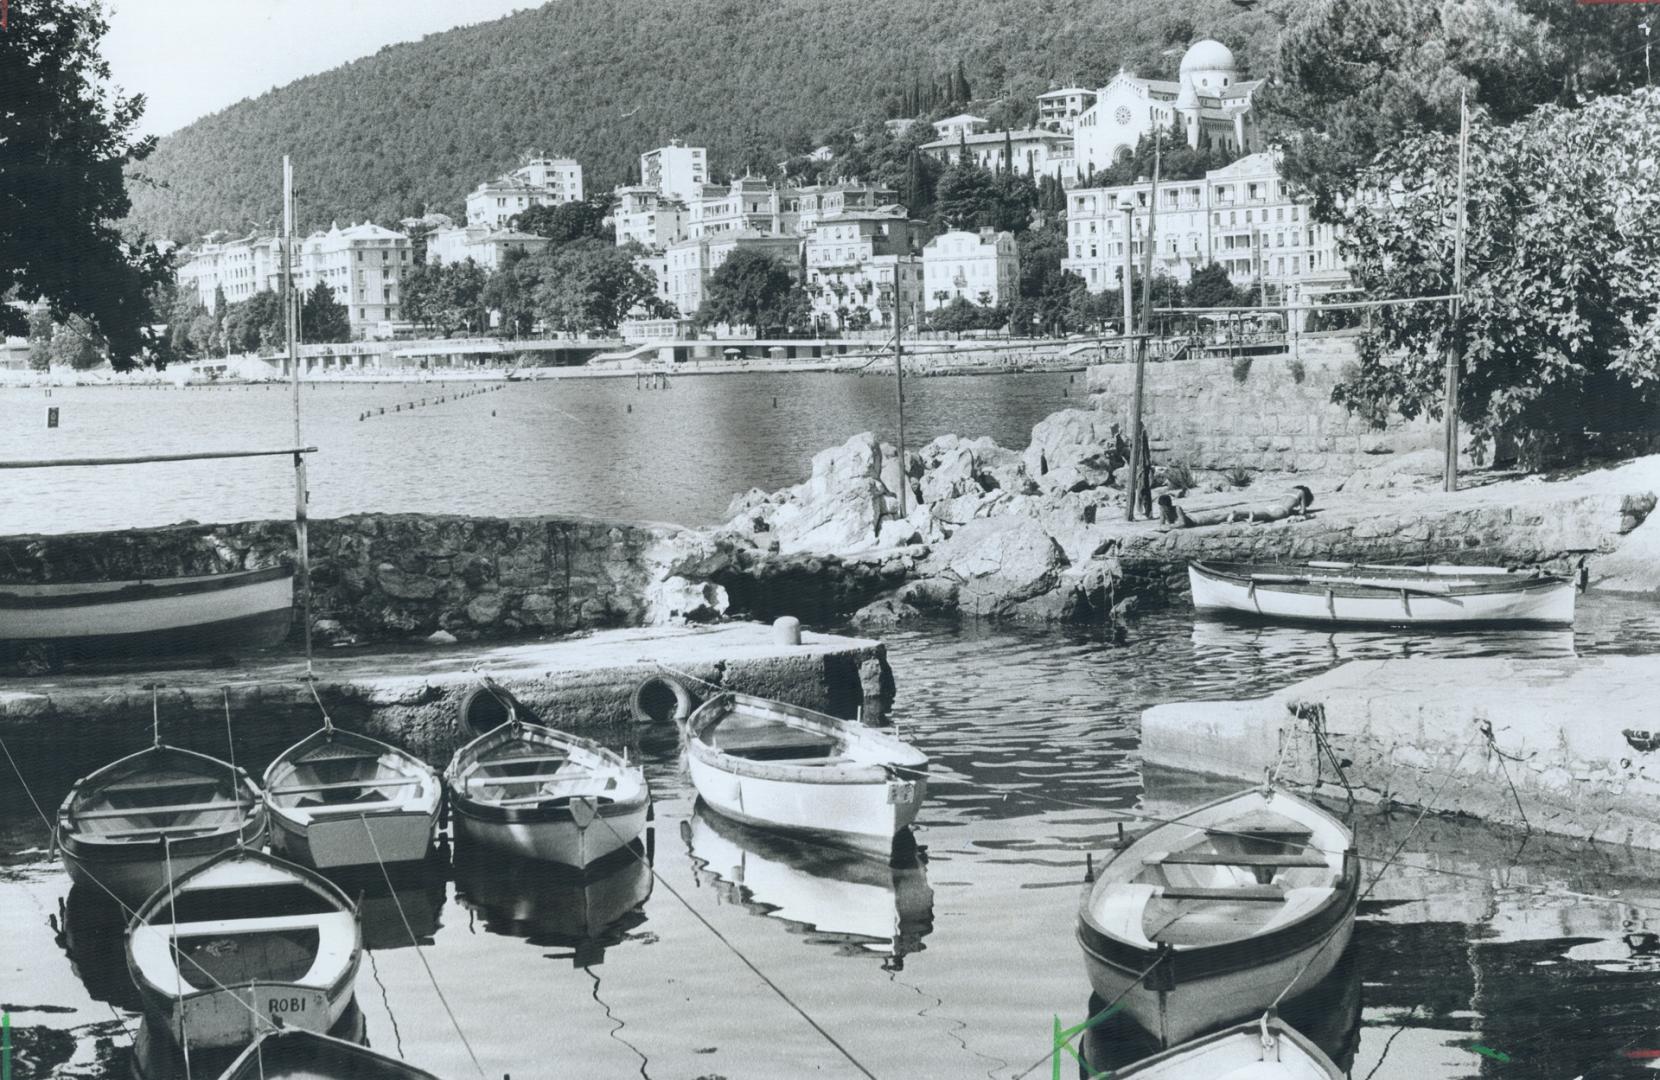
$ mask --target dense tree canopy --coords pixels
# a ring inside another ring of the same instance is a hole
[[[1368,414],[1394,409],[1407,417],[1441,415],[1443,346],[1457,342],[1465,364],[1459,416],[1476,431],[1512,433],[1570,424],[1584,413],[1591,388],[1652,394],[1660,380],[1660,210],[1655,201],[1656,162],[1660,160],[1660,90],[1646,89],[1629,95],[1606,97],[1574,111],[1551,107],[1506,128],[1478,122],[1471,137],[1467,189],[1466,304],[1456,325],[1446,303],[1402,305],[1375,312],[1376,332],[1364,339],[1360,371],[1338,389],[1338,399]],[[1378,197],[1363,200],[1347,217],[1344,246],[1357,282],[1376,296],[1434,296],[1453,292],[1457,140],[1434,133],[1409,140],[1360,178]]]
[[[109,67],[98,51],[108,25],[99,6],[62,0],[33,0],[11,6],[7,29],[0,33],[0,294],[45,300],[56,320],[100,356],[106,348],[116,368],[130,367],[155,345],[147,328],[154,319],[149,290],[169,275],[168,260],[136,239],[129,244],[115,226],[130,210],[123,168],[148,156],[155,142],[133,133],[144,106],[143,96],[122,96],[108,87]],[[26,332],[27,317],[9,306],[0,305],[0,332]]]
[[[535,296],[535,311],[548,330],[569,334],[611,333],[636,310],[650,318],[673,317],[675,309],[657,296],[657,282],[652,274],[637,267],[634,260],[640,252],[636,244],[618,247],[604,241],[584,238],[536,255],[543,265]]]
[[[401,310],[404,317],[446,337],[458,328],[480,333],[485,327],[485,308],[483,296],[488,273],[469,257],[465,261],[438,264],[429,263],[413,267],[405,273],[401,286],[402,292]]]
[[[807,310],[804,293],[786,264],[766,252],[740,249],[732,253],[709,277],[703,302],[695,316],[700,325],[748,326],[763,335],[770,330],[787,328],[804,322]]]
[[[335,343],[348,341],[352,338],[348,310],[337,300],[331,287],[320,279],[305,296],[302,303],[300,328],[302,340],[307,343]]]
[[[519,230],[547,238],[557,245],[584,238],[608,240],[614,236],[613,230],[605,221],[614,208],[615,198],[608,191],[574,202],[534,206],[515,216],[511,224]]]

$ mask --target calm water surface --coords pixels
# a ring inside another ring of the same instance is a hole
[[[671,731],[646,732],[641,743],[657,806],[650,851],[659,881],[627,858],[584,880],[563,879],[455,851],[453,862],[396,882],[396,895],[472,1048],[490,1077],[858,1077],[856,1069],[763,984],[698,917],[758,967],[879,1078],[1048,1076],[1051,1026],[1080,1023],[1093,1007],[1072,930],[1086,853],[1100,850],[1113,831],[1106,809],[1139,806],[1160,814],[1216,794],[1189,778],[1143,774],[1136,756],[1138,711],[1164,700],[1261,694],[1350,658],[1507,654],[1546,657],[1660,649],[1660,605],[1588,596],[1575,630],[1435,637],[1199,627],[1178,610],[1142,617],[1120,643],[1092,634],[926,626],[891,635],[899,730],[931,753],[935,778],[916,830],[917,855],[889,864],[748,832],[697,810]],[[1625,1077],[1651,1075],[1660,1041],[1660,878],[1653,858],[1430,818],[1411,835],[1412,815],[1363,812],[1356,828],[1362,853],[1380,860],[1407,841],[1363,908],[1352,948],[1318,997],[1286,1009],[1358,1078]],[[0,962],[19,1047],[14,1076],[116,1077],[128,1069],[136,1018],[116,924],[71,891],[12,776],[0,783]],[[455,1080],[478,1075],[426,975],[386,887],[361,882],[369,957],[356,984],[362,1030],[371,1044]],[[1104,1024],[1086,1046],[1101,1068],[1120,1064],[1139,1048],[1137,1032]],[[49,808],[63,793],[38,791]],[[1608,899],[1568,899],[1566,889]]]
[[[497,515],[580,513],[615,519],[702,524],[718,520],[733,495],[756,485],[770,491],[803,480],[815,453],[868,429],[892,443],[896,429],[892,378],[824,373],[675,376],[666,390],[637,390],[631,378],[569,379],[527,383],[308,384],[302,391],[303,438],[320,449],[308,462],[312,516],[329,517],[358,512],[426,511]],[[290,446],[294,435],[289,387],[254,385],[192,388],[62,388],[0,389],[0,460],[127,456]],[[0,472],[0,535],[293,516],[293,471],[284,457],[108,467]],[[906,439],[913,448],[940,434],[988,435],[1015,449],[1026,446],[1033,423],[1082,394],[1082,375],[1027,374],[912,379],[907,382]],[[60,428],[45,428],[48,406],[59,407]]]

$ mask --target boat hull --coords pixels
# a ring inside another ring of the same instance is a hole
[[[1122,1001],[1124,1011],[1168,1048],[1218,1027],[1265,1012],[1295,978],[1295,982],[1283,997],[1292,998],[1317,985],[1332,972],[1346,950],[1353,932],[1354,908],[1350,907],[1324,947],[1318,940],[1302,948],[1280,954],[1257,965],[1181,981],[1174,989],[1149,989],[1145,983],[1129,988],[1158,954],[1145,953],[1145,963],[1133,970],[1111,963],[1085,945],[1085,964],[1092,989],[1105,1001]]]
[[[187,1034],[190,1049],[239,1047],[272,1030],[278,1020],[285,1027],[325,1033],[335,1026],[353,1002],[352,988],[356,972],[355,964],[342,986],[331,990],[281,983],[239,986],[178,998],[159,993],[143,985],[139,986],[145,1017],[179,1043],[181,1031]]]
[[[501,814],[480,813],[468,807],[466,800],[455,799],[452,804],[454,826],[471,842],[522,858],[551,862],[580,869],[626,847],[640,836],[647,823],[649,803],[603,805],[585,827],[566,809],[536,815],[537,820],[501,820]]]
[[[1280,585],[1211,574],[1190,565],[1189,580],[1196,612],[1306,624],[1446,626],[1512,624],[1561,625],[1573,623],[1576,591],[1572,582],[1564,580],[1518,583],[1515,587],[1472,592],[1452,591],[1444,595],[1385,588],[1345,589],[1339,585]]]
[[[231,831],[172,844],[171,854],[164,853],[162,843],[111,845],[72,841],[59,843],[61,860],[72,880],[100,893],[107,891],[129,909],[136,907],[169,882],[169,874],[175,880],[227,850],[241,845],[258,849],[267,842],[267,820],[262,811],[241,833]]]
[[[914,780],[816,783],[797,780],[780,780],[735,773],[690,756],[690,775],[700,796],[714,811],[750,826],[794,832],[866,848],[890,847],[894,837],[914,822],[926,793],[926,778],[919,775]]]
[[[438,813],[436,803],[430,810],[369,813],[360,816],[336,815],[327,820],[302,823],[285,814],[280,806],[270,805],[272,850],[300,864],[323,870],[362,866],[416,862],[425,858],[430,848]]]
[[[269,648],[285,639],[292,621],[293,572],[280,569],[157,583],[107,583],[78,592],[61,589],[38,595],[26,592],[27,586],[0,586],[0,647],[13,654],[29,646],[50,646],[77,658],[143,655],[197,651],[221,653],[238,648]]]

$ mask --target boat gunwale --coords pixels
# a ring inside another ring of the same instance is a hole
[[[282,824],[303,833],[314,822],[301,820],[289,812],[296,809],[311,810],[317,808],[284,806],[275,800],[285,792],[273,786],[272,777],[281,766],[300,767],[300,763],[293,760],[296,755],[321,744],[340,740],[364,748],[374,748],[380,753],[391,752],[414,766],[406,776],[422,773],[421,779],[430,781],[430,791],[420,798],[405,798],[379,808],[365,804],[363,817],[386,818],[403,815],[436,816],[441,808],[444,795],[444,782],[439,772],[419,757],[401,748],[363,733],[325,726],[309,734],[279,754],[270,764],[262,777],[263,799],[267,811]],[[375,786],[370,782],[364,782],[364,788]]]
[[[622,817],[637,812],[650,803],[650,793],[643,769],[597,741],[544,725],[522,720],[510,720],[476,737],[457,751],[443,772],[443,783],[448,792],[451,812],[481,823],[504,824],[568,823],[572,821],[569,805],[549,806],[534,805],[502,806],[499,801],[478,798],[469,793],[468,779],[482,766],[501,763],[478,760],[483,752],[518,736],[510,728],[517,727],[520,732],[530,734],[530,742],[548,742],[563,749],[572,747],[591,753],[616,770],[620,776],[638,776],[638,796],[601,802],[602,793],[569,796],[551,795],[547,798],[583,798],[592,800],[597,817]]]
[[[1264,1020],[1259,1017],[1195,1037],[1113,1071],[1112,1076],[1129,1080],[1151,1068],[1179,1060],[1184,1054],[1236,1037],[1259,1039]],[[1345,1075],[1310,1038],[1280,1018],[1275,1010],[1269,1008],[1267,1024],[1280,1036],[1287,1038],[1317,1066],[1329,1076],[1340,1077]]]
[[[134,769],[141,758],[170,754],[193,759],[236,780],[239,798],[246,796],[252,800],[248,810],[234,819],[213,827],[204,825],[202,833],[170,842],[172,849],[193,855],[191,848],[207,846],[204,841],[220,842],[230,834],[239,834],[243,844],[262,839],[268,827],[267,810],[262,789],[242,767],[200,752],[163,743],[157,743],[111,762],[78,779],[70,788],[59,807],[54,825],[54,840],[66,855],[81,858],[95,852],[102,855],[131,853],[134,858],[147,857],[149,848],[162,845],[162,836],[105,836],[80,829],[75,803],[92,798],[82,792],[101,790],[102,784],[115,782],[122,774],[114,774],[117,769]],[[127,808],[135,815],[146,813],[142,807]],[[113,774],[96,784],[91,783],[105,773]],[[246,835],[251,825],[254,830],[253,838]]]
[[[684,723],[688,753],[708,767],[740,777],[781,782],[850,786],[884,785],[893,779],[926,780],[929,761],[921,750],[889,734],[803,707],[726,690],[707,699]],[[805,762],[787,764],[775,761],[759,761],[727,753],[707,741],[708,733],[718,722],[744,705],[780,711],[808,728],[844,741],[865,740],[902,749],[911,762]]]
[[[1446,583],[1446,592],[1418,593],[1413,598],[1423,600],[1469,596],[1536,592],[1564,586],[1573,588],[1572,580],[1564,576],[1536,572],[1523,576],[1513,576],[1515,571],[1489,575],[1495,580],[1454,583],[1446,580],[1450,575],[1425,572],[1418,574],[1377,574],[1308,566],[1304,564],[1267,564],[1219,562],[1189,560],[1189,571],[1211,580],[1258,591],[1323,596],[1328,593],[1346,598],[1373,598],[1421,583],[1438,581]],[[1307,581],[1256,581],[1252,573],[1267,573],[1311,579]],[[1367,580],[1375,580],[1377,584],[1359,584]]]
[[[16,588],[57,583],[13,583],[0,585],[0,610],[47,610],[138,603],[225,591],[296,577],[292,566],[275,566],[220,574],[196,576],[184,581],[161,580],[159,585],[143,578],[124,583],[120,588],[78,593],[38,595],[8,591]],[[63,585],[85,585],[110,584],[106,582],[74,582]]]
[[[224,1071],[221,1080],[249,1080],[264,1073],[249,1073],[249,1069],[257,1060],[263,1068],[264,1055],[285,1052],[286,1046],[266,1047],[267,1040],[307,1047],[321,1047],[335,1053],[340,1061],[356,1065],[364,1061],[387,1068],[387,1077],[401,1077],[405,1080],[440,1080],[435,1074],[377,1052],[372,1049],[325,1033],[303,1028],[286,1027],[262,1034],[237,1055]]]

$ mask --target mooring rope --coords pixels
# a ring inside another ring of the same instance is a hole
[[[1524,825],[1525,834],[1531,834],[1531,825],[1507,767],[1507,758],[1512,757],[1498,748],[1490,720],[1483,718],[1479,721],[1480,731],[1485,737],[1489,747],[1497,758]]]
[[[481,1078],[488,1078],[427,960],[398,897],[372,831],[369,827],[366,814],[359,814],[359,819],[369,840],[376,860],[401,921],[420,961],[453,1027]]]
[[[782,1000],[862,1074],[870,1080],[877,1080],[876,1075],[833,1036],[784,990],[770,978],[660,874],[634,845],[623,838],[612,823],[603,817],[597,817],[627,851],[645,866],[657,883],[667,890],[695,918]]]
[[[1103,1021],[1114,1012],[1125,997],[1145,980],[1159,965],[1167,960],[1171,954],[1167,951],[1163,952],[1110,1002],[1087,1020],[1081,1027],[1085,1030]],[[1030,1066],[1015,1076],[1012,1080],[1022,1080],[1046,1062],[1053,1061],[1063,1047],[1076,1055],[1067,1045],[1075,1035],[1070,1037],[1054,1047]]]

